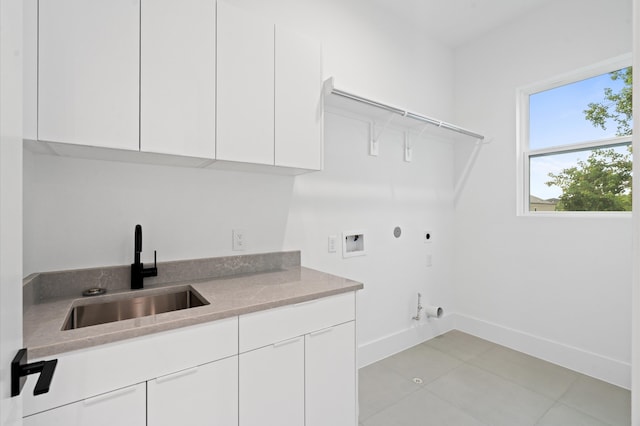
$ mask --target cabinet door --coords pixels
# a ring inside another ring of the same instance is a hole
[[[322,169],[322,91],[321,48],[320,44],[280,26],[276,26],[275,47],[275,165],[280,166],[318,170]]]
[[[304,337],[298,337],[286,341],[239,355],[239,401],[240,407],[239,426],[262,426],[267,425],[290,426],[304,426]]]
[[[273,25],[224,2],[220,1],[217,7],[217,121],[216,159],[274,165],[274,29]]]
[[[139,150],[139,31],[140,7],[139,0],[39,0],[38,80],[38,140],[135,150]]]
[[[117,425],[146,426],[145,383],[114,391],[27,417],[23,419],[23,426],[110,426]]]
[[[142,0],[141,13],[141,38],[140,149],[143,151],[213,159],[215,155],[215,68],[216,58],[215,37],[216,7],[215,0]]]
[[[306,426],[353,426],[357,424],[356,413],[356,395],[357,377],[355,353],[355,323],[353,321],[309,334],[305,336],[305,348],[306,380],[305,384]]]
[[[183,424],[193,426],[207,425],[226,426],[238,426],[238,359],[236,355],[225,359],[180,372],[155,379],[148,382],[148,426],[173,426]]]

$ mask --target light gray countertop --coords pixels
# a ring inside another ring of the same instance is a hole
[[[29,358],[34,359],[169,330],[290,304],[298,303],[364,288],[362,283],[296,265],[283,267],[273,271],[260,271],[222,277],[188,280],[150,285],[140,290],[118,289],[114,291],[110,290],[106,295],[87,298],[72,296],[53,297],[25,304],[23,323],[24,331],[24,343],[29,352]],[[71,308],[80,304],[104,302],[120,298],[127,294],[146,295],[170,292],[190,286],[208,301],[208,305],[70,330],[61,330]]]

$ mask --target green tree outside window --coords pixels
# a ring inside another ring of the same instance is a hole
[[[556,174],[549,173],[550,180],[544,184],[561,188],[563,192],[555,209],[561,211],[631,211],[632,158],[630,145],[625,153],[617,152],[613,149],[594,149],[585,161],[579,160],[576,166],[567,168]],[[620,91],[614,93],[612,89],[606,87],[603,101],[598,103],[590,103],[584,112],[585,118],[595,126],[606,130],[607,122],[611,120],[617,125],[616,136],[627,136],[632,134],[632,66],[609,74],[612,80],[621,80],[624,84]]]

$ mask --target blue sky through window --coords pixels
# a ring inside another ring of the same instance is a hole
[[[530,149],[533,150],[574,143],[585,142],[616,136],[617,127],[614,121],[607,123],[606,130],[595,127],[585,119],[584,111],[590,102],[602,102],[604,98],[604,89],[608,87],[616,92],[624,86],[621,80],[613,81],[607,73],[602,75],[530,95],[530,132],[529,139]],[[549,180],[548,172],[557,173],[563,169],[575,165],[579,159],[585,160],[591,151],[573,153],[535,158],[530,165],[530,194],[545,199],[557,197],[562,193],[559,188],[549,187],[544,183]]]

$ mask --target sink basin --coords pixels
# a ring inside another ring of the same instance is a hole
[[[62,330],[68,330],[112,322],[191,308],[210,304],[205,299],[190,288],[183,289],[169,293],[141,296],[130,295],[122,299],[99,303],[95,303],[76,306],[71,309]]]

